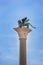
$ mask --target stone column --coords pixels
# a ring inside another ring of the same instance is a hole
[[[19,65],[26,65],[26,41],[28,33],[31,32],[31,29],[25,28],[14,28],[14,29],[18,34],[20,42],[20,56]]]

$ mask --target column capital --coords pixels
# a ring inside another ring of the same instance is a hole
[[[19,28],[13,28],[18,34],[20,39],[21,38],[27,38],[28,33],[32,31],[31,29],[27,28],[21,28],[17,27]]]

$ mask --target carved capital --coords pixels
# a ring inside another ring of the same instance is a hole
[[[28,33],[32,31],[31,29],[25,28],[21,28],[17,27],[19,28],[13,28],[18,34],[20,39],[21,38],[27,38]]]

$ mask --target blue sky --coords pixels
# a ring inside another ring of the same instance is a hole
[[[26,16],[31,20],[29,22],[34,26],[36,26],[36,29],[35,30],[30,27],[32,30],[33,31],[29,33],[27,39],[27,47],[26,45],[27,49],[27,65],[43,65],[43,0],[0,0],[0,65],[19,65],[19,39],[17,33],[12,29],[15,28],[19,25],[17,23],[18,19],[20,19]]]

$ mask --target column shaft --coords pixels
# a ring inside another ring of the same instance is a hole
[[[26,39],[24,38],[20,38],[20,65],[26,65]]]

